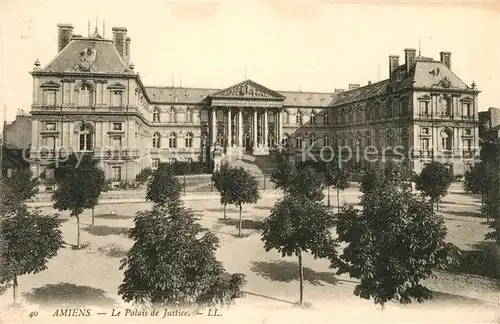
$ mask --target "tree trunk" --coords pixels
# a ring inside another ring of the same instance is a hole
[[[283,189],[283,196],[284,198],[286,194],[286,190],[284,187]]]
[[[226,210],[227,204],[224,204],[224,219],[228,219],[227,218]]]
[[[439,199],[437,199],[436,202],[436,210],[439,211]]]
[[[327,188],[327,206],[330,207],[330,196],[329,185]]]
[[[340,210],[340,202],[339,193],[339,189],[337,189],[337,209]]]
[[[77,243],[76,248],[79,248],[80,246],[80,226],[79,215],[77,215],[76,217],[75,215],[77,222]]]
[[[239,208],[239,221],[238,236],[241,236],[242,220],[242,206],[240,203]]]
[[[93,206],[92,211],[92,217],[91,226],[95,225],[94,224],[94,217],[95,213],[95,209]]]
[[[304,277],[303,268],[301,251],[299,250],[298,254],[299,270],[299,275],[300,289],[299,294],[300,292],[299,300],[299,304],[302,305],[303,303],[303,285]]]
[[[17,276],[14,276],[13,283],[13,303],[16,304],[17,296],[17,289],[18,285]]]

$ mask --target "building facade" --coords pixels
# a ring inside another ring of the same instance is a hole
[[[389,56],[389,79],[363,86],[352,83],[347,91],[337,89],[331,93],[275,91],[251,80],[246,80],[224,89],[145,86],[130,60],[131,41],[125,28],[113,27],[113,40],[103,39],[97,31],[85,38],[74,34],[72,25],[58,24],[58,52],[54,59],[42,68],[37,60],[32,71],[33,81],[31,167],[35,175],[41,174],[48,165],[70,151],[92,155],[99,160],[108,178],[120,181],[132,181],[143,168],[156,166],[160,161],[193,160],[211,161],[215,150],[227,161],[247,155],[269,156],[287,144],[294,148],[298,159],[310,159],[321,155],[326,159],[371,147],[367,155],[371,163],[384,163],[385,159],[394,159],[402,155],[393,149],[382,152],[385,148],[398,146],[405,156],[401,162],[407,169],[419,172],[426,163],[438,158],[447,163],[456,175],[461,174],[474,163],[478,145],[477,88],[464,83],[451,71],[451,53],[441,52],[439,60],[417,56],[414,49],[406,49],[404,61],[401,65],[397,56]],[[366,155],[357,162],[360,166],[367,163]]]

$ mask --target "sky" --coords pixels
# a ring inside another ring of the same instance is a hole
[[[500,5],[485,1],[481,3],[453,3],[414,1],[399,2],[295,1],[223,1],[219,2],[185,1],[62,1],[46,0],[40,1],[0,0],[0,107],[7,107],[6,119],[12,122],[19,108],[29,112],[32,100],[32,78],[29,74],[37,57],[44,67],[57,53],[57,23],[72,23],[75,34],[87,36],[89,20],[93,31],[97,23],[100,33],[110,40],[113,26],[126,27],[131,38],[131,60],[145,85],[224,88],[246,79],[251,79],[274,90],[333,92],[335,88],[348,88],[349,83],[365,84],[388,78],[388,55],[400,55],[400,64],[404,63],[404,48],[420,49],[422,55],[439,59],[439,51],[451,51],[452,69],[467,85],[474,81],[482,92],[479,97],[479,110],[486,110],[490,107],[500,107]]]

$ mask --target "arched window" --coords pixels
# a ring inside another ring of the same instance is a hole
[[[311,112],[310,119],[310,123],[311,125],[315,125],[316,123],[316,114],[313,112]]]
[[[451,129],[447,128],[441,132],[441,145],[443,150],[451,151],[452,150],[453,142],[453,133]]]
[[[93,93],[91,85],[87,83],[82,83],[82,84],[79,90],[79,106],[84,107],[88,107],[92,106],[92,103]]]
[[[296,116],[296,124],[298,125],[302,125],[302,113],[299,111],[297,111]]]
[[[284,110],[283,113],[283,124],[289,124],[289,114],[288,112]]]
[[[152,139],[152,147],[155,148],[160,148],[160,142],[161,138],[159,133],[154,133]]]
[[[316,145],[316,135],[315,133],[311,133],[310,138],[310,146],[312,147]]]
[[[188,148],[192,148],[193,144],[193,134],[191,133],[187,133],[185,137],[185,147]]]
[[[330,123],[329,113],[328,112],[324,112],[323,115],[323,124],[325,125],[329,125]]]
[[[323,146],[328,147],[332,146],[331,140],[331,136],[329,135],[325,135],[323,139]]]
[[[303,146],[303,139],[301,135],[299,134],[300,135],[296,135],[296,147],[298,148],[302,148]]]
[[[160,109],[158,108],[154,108],[153,113],[153,122],[157,123],[160,122]]]
[[[80,127],[79,132],[79,149],[82,151],[91,151],[93,148],[93,133],[91,127],[85,124]]]
[[[176,133],[171,133],[169,137],[169,148],[176,148],[177,146],[177,137]]]
[[[285,133],[284,135],[283,133],[282,144],[283,146],[287,146],[289,142],[289,135]]]

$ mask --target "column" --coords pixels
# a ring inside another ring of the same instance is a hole
[[[228,119],[227,128],[227,147],[232,147],[232,120],[231,111],[231,107],[227,107],[228,110],[227,115]]]
[[[211,146],[213,147],[215,146],[217,133],[216,126],[216,112],[215,107],[212,107],[212,119],[211,117],[212,125],[211,129],[212,133],[212,141]]]
[[[265,147],[267,147],[269,146],[268,139],[268,114],[267,109],[264,109],[264,140],[263,142]]]
[[[283,134],[283,126],[282,128],[283,122],[283,111],[281,108],[278,112],[278,136],[278,142],[280,146],[282,144]]]
[[[243,110],[242,112],[243,108],[241,107],[239,107],[238,112],[238,146],[243,146],[243,115],[242,117]]]
[[[257,139],[257,133],[258,129],[257,125],[258,121],[257,116],[257,109],[254,107],[253,131],[253,146],[256,147],[258,146]]]

